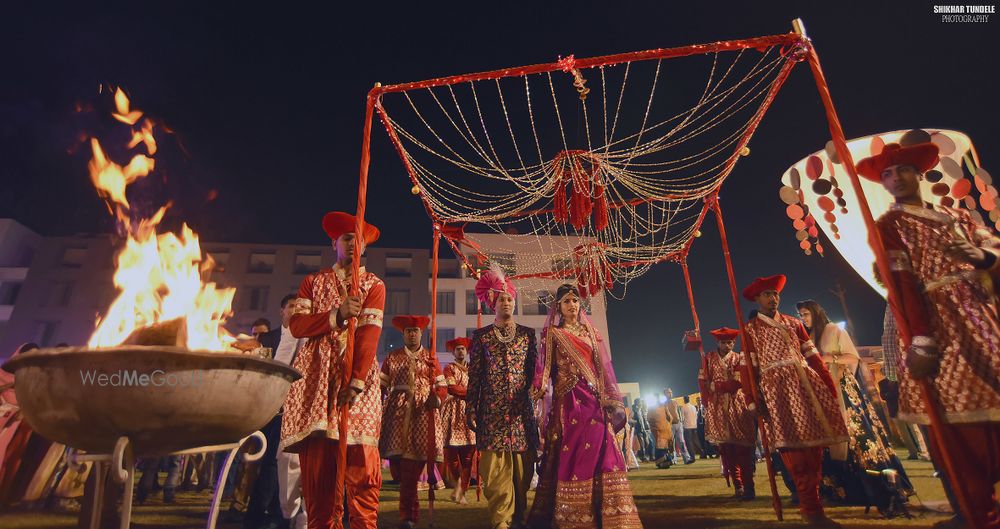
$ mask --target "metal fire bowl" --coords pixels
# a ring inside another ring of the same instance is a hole
[[[32,428],[43,437],[92,453],[111,453],[119,436],[128,436],[137,455],[161,455],[180,450],[235,442],[267,424],[281,408],[291,383],[302,376],[299,372],[282,363],[252,355],[195,351],[174,347],[150,346],[122,346],[108,349],[69,348],[41,349],[22,354],[4,364],[2,369],[15,374],[16,395],[23,417]]]

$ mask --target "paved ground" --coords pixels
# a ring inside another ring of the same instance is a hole
[[[658,470],[647,464],[630,474],[636,500],[644,526],[648,529],[724,529],[776,527],[787,528],[799,527],[797,511],[785,502],[786,523],[775,523],[769,497],[765,495],[753,502],[742,503],[728,498],[732,491],[718,475],[718,460],[701,460],[692,465]],[[144,529],[204,527],[210,497],[207,493],[179,493],[176,505],[163,505],[157,496],[135,510],[132,527]],[[902,527],[927,528],[945,516],[930,509],[913,508],[914,519],[883,520],[874,510],[867,515],[861,507],[829,508],[829,515],[847,528]],[[485,501],[474,502],[463,507],[440,499],[449,491],[440,491],[436,505],[435,527],[442,529],[488,529]],[[55,513],[15,511],[0,514],[0,529],[48,529],[76,527],[76,513]],[[932,470],[927,462],[907,462],[906,467],[923,503],[938,508],[943,504],[944,496],[939,481],[931,477]],[[394,528],[398,523],[397,506],[398,488],[388,485],[383,489],[379,527]],[[427,527],[426,512],[426,493],[421,493],[424,518],[419,527]],[[758,492],[765,494],[767,488],[766,481],[758,475]],[[219,523],[219,529],[239,529],[240,523]],[[787,491],[779,480],[779,492],[787,497]]]

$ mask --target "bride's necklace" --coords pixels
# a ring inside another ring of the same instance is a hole
[[[500,341],[504,343],[508,343],[512,341],[516,336],[516,325],[513,324],[507,325],[494,324],[494,332],[497,337]],[[505,329],[506,333],[503,331],[500,329]]]
[[[579,321],[570,324],[566,324],[565,327],[569,332],[579,337],[584,338],[589,337],[589,331],[586,325]]]

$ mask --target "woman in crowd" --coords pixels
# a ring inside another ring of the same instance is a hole
[[[848,425],[849,442],[830,447],[824,456],[824,470],[821,491],[828,500],[844,504],[875,506],[887,518],[908,514],[906,508],[907,497],[913,494],[913,488],[888,439],[887,430],[877,414],[865,389],[858,381],[856,374],[861,359],[848,333],[831,322],[825,311],[816,301],[807,300],[796,303],[799,315],[840,390],[838,399]]]

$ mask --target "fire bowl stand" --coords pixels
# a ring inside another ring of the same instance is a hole
[[[68,455],[69,464],[80,465],[86,462],[94,462],[95,483],[89,529],[100,529],[105,479],[109,471],[114,482],[125,486],[120,521],[120,529],[126,529],[130,527],[135,476],[136,456],[133,452],[131,442],[126,435],[118,438],[112,453],[108,454],[97,454],[81,452],[71,448]],[[264,434],[258,430],[234,443],[193,448],[177,451],[165,455],[183,455],[210,452],[228,452],[224,463],[217,476],[206,526],[207,529],[215,529],[226,481],[236,455],[245,444],[252,439],[257,439],[259,447],[257,451],[244,454],[244,461],[248,462],[257,461],[263,457],[267,444]]]

